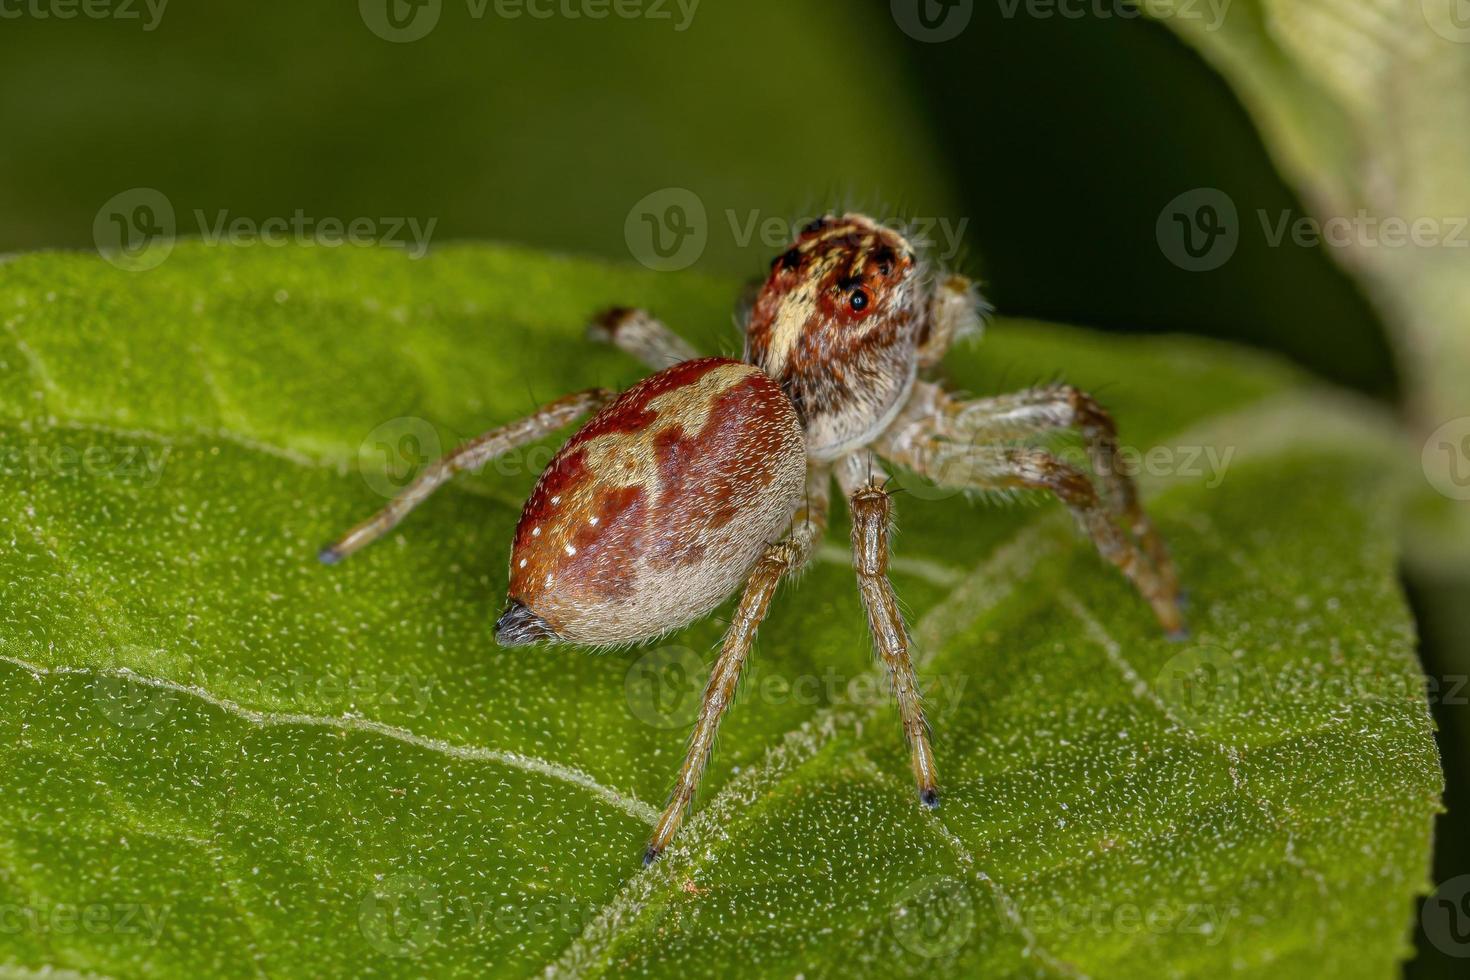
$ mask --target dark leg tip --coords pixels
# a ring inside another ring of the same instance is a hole
[[[922,791],[920,794],[921,803],[928,809],[935,810],[939,808],[940,802],[939,791],[935,788],[930,788]]]
[[[610,340],[616,334],[618,329],[634,311],[630,308],[624,307],[614,307],[603,311],[596,315],[589,326],[588,332],[590,337],[595,340]]]
[[[642,860],[642,865],[646,868],[652,865],[659,856],[661,852],[657,848],[650,846],[646,851]]]
[[[318,558],[321,563],[325,565],[334,565],[340,562],[344,556],[333,547],[329,546],[321,549],[318,554]]]
[[[1187,642],[1191,637],[1191,633],[1188,627],[1183,626],[1166,634],[1168,642],[1179,643]]]

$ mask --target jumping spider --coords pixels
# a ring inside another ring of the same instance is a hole
[[[960,400],[918,374],[937,365],[956,338],[979,331],[982,305],[969,280],[954,275],[934,283],[906,238],[860,214],[816,219],[773,264],[748,316],[744,360],[704,357],[646,312],[619,309],[598,317],[592,331],[659,371],[620,394],[597,388],[557,399],[527,418],[488,432],[432,464],[399,497],[320,554],[332,564],[381,536],[449,479],[595,411],[542,472],[515,529],[507,607],[494,628],[501,646],[547,641],[606,647],[649,640],[705,615],[744,585],[703,699],[682,771],[644,857],[648,865],[668,846],[694,796],[718,727],[779,581],[803,569],[825,529],[833,477],[849,501],[853,563],[874,644],[887,669],[909,747],[919,798],[926,807],[938,807],[938,777],[910,652],[910,639],[887,573],[892,505],[876,455],[940,483],[972,490],[1049,490],[1070,508],[1101,554],[1133,582],[1170,635],[1183,631],[1176,576],[1164,543],[1139,505],[1135,487],[1115,464],[1115,424],[1091,396],[1059,384],[991,398]],[[1081,433],[1096,478],[1023,440],[1065,428]]]

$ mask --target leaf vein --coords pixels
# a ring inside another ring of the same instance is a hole
[[[72,675],[110,677],[190,696],[258,727],[314,727],[376,735],[465,761],[490,762],[550,778],[587,791],[633,818],[651,826],[656,823],[658,813],[651,805],[615,788],[604,785],[582,770],[525,753],[457,743],[421,735],[400,727],[370,719],[347,716],[320,716],[300,713],[266,712],[250,708],[196,686],[138,674],[128,668],[44,667],[13,656],[0,654],[0,660],[28,671],[35,676]]]

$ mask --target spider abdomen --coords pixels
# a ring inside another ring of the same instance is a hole
[[[525,506],[515,535],[510,572],[510,608],[496,630],[505,645],[555,638],[581,644],[606,645],[641,640],[684,625],[708,613],[742,583],[766,545],[782,537],[805,486],[805,441],[794,408],[775,382],[754,366],[722,358],[706,358],[677,364],[633,386],[600,411],[567,442],[541,476]]]

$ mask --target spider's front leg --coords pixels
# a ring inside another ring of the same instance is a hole
[[[955,434],[973,441],[996,441],[1063,429],[1075,430],[1081,435],[1093,469],[1102,482],[1105,503],[1135,537],[1159,573],[1167,592],[1178,594],[1177,572],[1162,537],[1142,508],[1134,479],[1119,468],[1117,429],[1113,418],[1091,395],[1070,385],[1051,385],[976,401],[950,403],[944,411]]]
[[[804,568],[825,530],[828,517],[831,472],[823,467],[809,470],[806,497],[794,516],[791,530],[782,541],[768,547],[749,575],[712,672],[678,780],[645,853],[644,866],[651,864],[665,849],[681,825],[705,769],[722,716],[734,695],[741,672],[779,582]]]
[[[892,498],[881,485],[887,478],[874,471],[871,463],[852,455],[839,472],[849,500],[853,564],[875,647],[885,666],[910,750],[912,768],[920,800],[931,809],[939,805],[937,769],[922,704],[922,698],[910,653],[910,637],[895,593],[887,575],[890,552],[889,536],[892,524]],[[867,475],[858,479],[859,471]]]
[[[350,530],[337,541],[319,552],[322,563],[333,564],[371,543],[393,528],[410,512],[456,474],[477,469],[497,456],[550,434],[578,418],[601,407],[614,397],[614,393],[604,389],[590,389],[563,397],[545,405],[529,416],[476,437],[428,466],[407,488],[382,509]]]
[[[699,354],[690,344],[660,321],[644,310],[627,308],[614,308],[597,315],[587,330],[590,339],[610,343],[633,356],[650,368],[660,370],[682,362],[697,358]]]
[[[923,338],[918,350],[919,366],[924,369],[938,365],[955,342],[966,337],[979,335],[983,328],[983,320],[990,307],[981,297],[975,284],[964,276],[953,274],[944,278],[936,287],[929,305],[929,315]]]
[[[957,402],[932,384],[919,385],[910,406],[885,436],[879,448],[885,456],[942,485],[975,490],[1041,490],[1053,493],[1071,509],[1104,558],[1121,570],[1150,604],[1163,629],[1174,639],[1186,636],[1174,568],[1161,538],[1140,507],[1133,482],[1115,466],[1116,447],[1111,420],[1088,398],[1089,411],[1107,422],[1085,421],[1073,404],[1081,394],[1067,387],[1040,389],[971,402]],[[1109,494],[1101,496],[1087,474],[1044,449],[1002,441],[1064,427],[1082,427],[1093,461]],[[1124,533],[1117,519],[1127,521],[1138,540]]]

